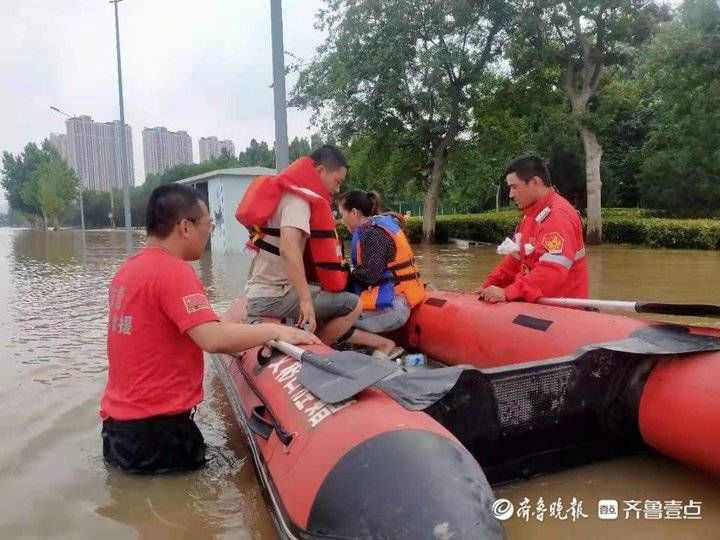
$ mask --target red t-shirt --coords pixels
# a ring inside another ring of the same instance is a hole
[[[131,420],[160,415],[173,415],[190,409],[203,400],[203,352],[185,332],[202,323],[219,320],[206,297],[203,286],[190,265],[159,247],[146,247],[131,257],[120,268],[110,284],[107,349],[109,365],[108,380],[101,402],[100,415],[102,419]]]

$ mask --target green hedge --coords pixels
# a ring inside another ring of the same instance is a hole
[[[690,219],[684,220],[678,219],[609,216],[603,218],[603,239],[605,243],[632,244],[643,245],[656,248],[720,249],[720,220],[714,219]]]
[[[632,244],[658,248],[720,249],[720,219],[673,219],[658,217],[654,211],[629,209],[612,209],[603,209],[603,239],[605,243],[616,244]],[[480,214],[454,215],[442,215],[437,217],[436,238],[437,242],[447,242],[448,238],[457,238],[492,243],[499,243],[507,236],[511,235],[520,217],[518,210],[503,210],[499,212],[488,212]],[[420,241],[422,234],[422,217],[411,217],[406,226],[406,232],[411,242],[416,243]],[[341,234],[346,240],[350,237],[341,225]]]

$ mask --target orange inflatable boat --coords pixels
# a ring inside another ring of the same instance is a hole
[[[303,364],[283,353],[260,348],[249,350],[236,357],[215,355],[215,363],[253,454],[258,475],[268,495],[281,537],[297,538],[503,538],[503,529],[492,513],[493,495],[489,485],[632,452],[647,445],[679,461],[720,475],[720,331],[702,327],[665,324],[574,309],[521,303],[486,304],[469,294],[429,291],[426,300],[416,308],[407,324],[394,337],[408,349],[424,353],[431,360],[422,368],[401,368],[381,382],[338,404],[323,403],[298,381]],[[241,321],[245,314],[240,303],[226,317]],[[329,348],[311,347],[319,353],[333,354]]]

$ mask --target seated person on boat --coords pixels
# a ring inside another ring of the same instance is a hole
[[[363,312],[354,327],[376,334],[396,330],[407,322],[412,308],[425,298],[425,288],[416,265],[413,252],[402,228],[403,218],[396,214],[380,214],[381,200],[377,193],[353,190],[340,196],[338,205],[342,220],[352,234],[351,255],[353,266],[351,273],[351,287],[360,296]],[[376,348],[381,353],[394,358],[403,352],[390,340],[377,335],[378,341]]]
[[[246,285],[247,308],[250,318],[270,317],[280,319],[291,319],[299,326],[312,332],[316,331],[323,342],[331,346],[351,328],[361,311],[357,296],[346,291],[348,268],[343,256],[331,207],[332,197],[338,190],[348,171],[348,165],[342,152],[334,146],[326,145],[314,151],[310,156],[299,158],[275,176],[263,176],[256,178],[246,191],[236,211],[236,218],[251,232],[247,247],[256,253],[251,264]]]

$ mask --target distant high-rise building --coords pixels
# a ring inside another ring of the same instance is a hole
[[[121,123],[117,121],[103,123],[95,122],[88,116],[71,117],[66,121],[67,137],[67,162],[76,172],[84,188],[104,191],[108,191],[112,188],[123,188],[123,179],[121,167]],[[129,185],[134,185],[134,165],[132,147],[132,135],[130,126],[125,125],[126,164],[125,169]]]
[[[64,134],[50,133],[48,140],[49,140],[50,145],[54,147],[58,152],[60,156],[64,161],[68,162],[67,141],[67,136]]]
[[[143,133],[143,144],[145,171],[146,175],[151,174],[160,174],[170,167],[179,164],[193,164],[192,149],[192,140],[186,131],[171,132],[164,127],[156,127],[154,128],[144,128]]]
[[[235,156],[235,146],[231,140],[225,140],[219,141],[217,137],[213,136],[208,137],[202,137],[199,141],[199,150],[200,162],[208,161],[214,157],[219,157],[224,149],[231,155]]]

